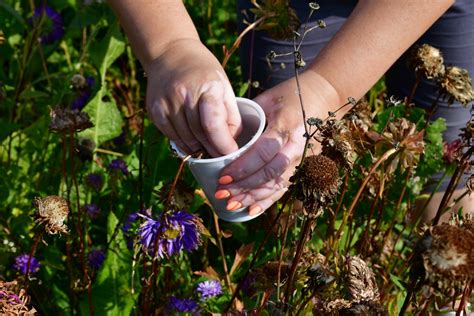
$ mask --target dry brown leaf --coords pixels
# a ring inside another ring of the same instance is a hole
[[[234,260],[233,264],[230,271],[230,277],[240,266],[249,256],[252,252],[254,244],[253,242],[247,245],[242,245],[237,251]]]
[[[210,279],[220,280],[220,277],[218,273],[210,266],[209,265],[206,269],[206,271],[194,271],[193,273],[196,275],[200,276],[204,276]]]

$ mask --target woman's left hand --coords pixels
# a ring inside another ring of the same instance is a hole
[[[228,166],[222,171],[215,197],[219,199],[224,199],[228,198],[227,209],[232,211],[249,205],[249,215],[260,213],[268,208],[283,195],[289,185],[289,179],[300,162],[304,150],[305,140],[305,131],[303,117],[295,79],[293,78],[284,82],[261,94],[255,100],[263,109],[267,118],[267,128],[258,141],[244,154]],[[327,100],[327,92],[319,93],[320,89],[331,89],[330,85],[315,73],[310,71],[301,74],[299,80],[307,118],[327,116],[327,111],[323,111],[327,102],[332,102],[335,100]],[[325,83],[318,88],[318,82]]]

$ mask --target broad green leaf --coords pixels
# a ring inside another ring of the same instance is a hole
[[[104,87],[102,87],[95,96],[86,106],[83,111],[88,113],[94,126],[80,133],[79,136],[89,138],[93,140],[97,146],[120,135],[122,131],[122,124],[123,120],[120,112],[113,98],[108,97],[106,101],[107,94]]]
[[[95,282],[92,294],[95,314],[100,315],[130,315],[136,299],[136,295],[132,293],[131,285],[132,263],[132,259],[129,250],[127,249],[126,242],[121,231],[114,237],[115,228],[119,221],[113,212],[109,212],[107,230],[108,239],[114,238],[110,248],[106,254],[106,258]],[[88,309],[87,298],[83,298],[81,305],[82,315],[88,315]],[[140,291],[136,288],[135,294]]]
[[[103,85],[105,78],[106,73],[108,69],[117,58],[124,52],[125,48],[125,42],[123,37],[120,31],[118,24],[116,24],[110,28],[104,39],[99,42],[91,47],[91,57],[94,64],[99,70],[101,76],[102,84]]]

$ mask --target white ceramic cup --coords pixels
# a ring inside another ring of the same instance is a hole
[[[212,205],[219,218],[231,222],[241,222],[248,221],[260,215],[260,214],[249,216],[247,207],[231,211],[226,210],[227,199],[215,199],[214,195],[218,184],[218,180],[222,169],[240,156],[252,146],[262,134],[266,123],[265,114],[260,106],[255,102],[249,99],[236,97],[237,103],[242,120],[242,131],[236,140],[239,147],[237,151],[227,155],[215,158],[205,159],[188,158],[187,163],[191,171],[195,178],[202,187],[206,196]],[[186,154],[179,149],[174,142],[171,142],[171,147],[181,159],[185,158]]]

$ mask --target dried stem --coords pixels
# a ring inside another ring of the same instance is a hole
[[[222,263],[225,276],[225,281],[227,288],[231,291],[232,291],[230,278],[228,269],[223,245],[222,240],[222,233],[219,226],[218,219],[218,218],[215,212],[213,212],[213,218],[216,231],[216,235],[217,243],[220,253],[222,259]]]

